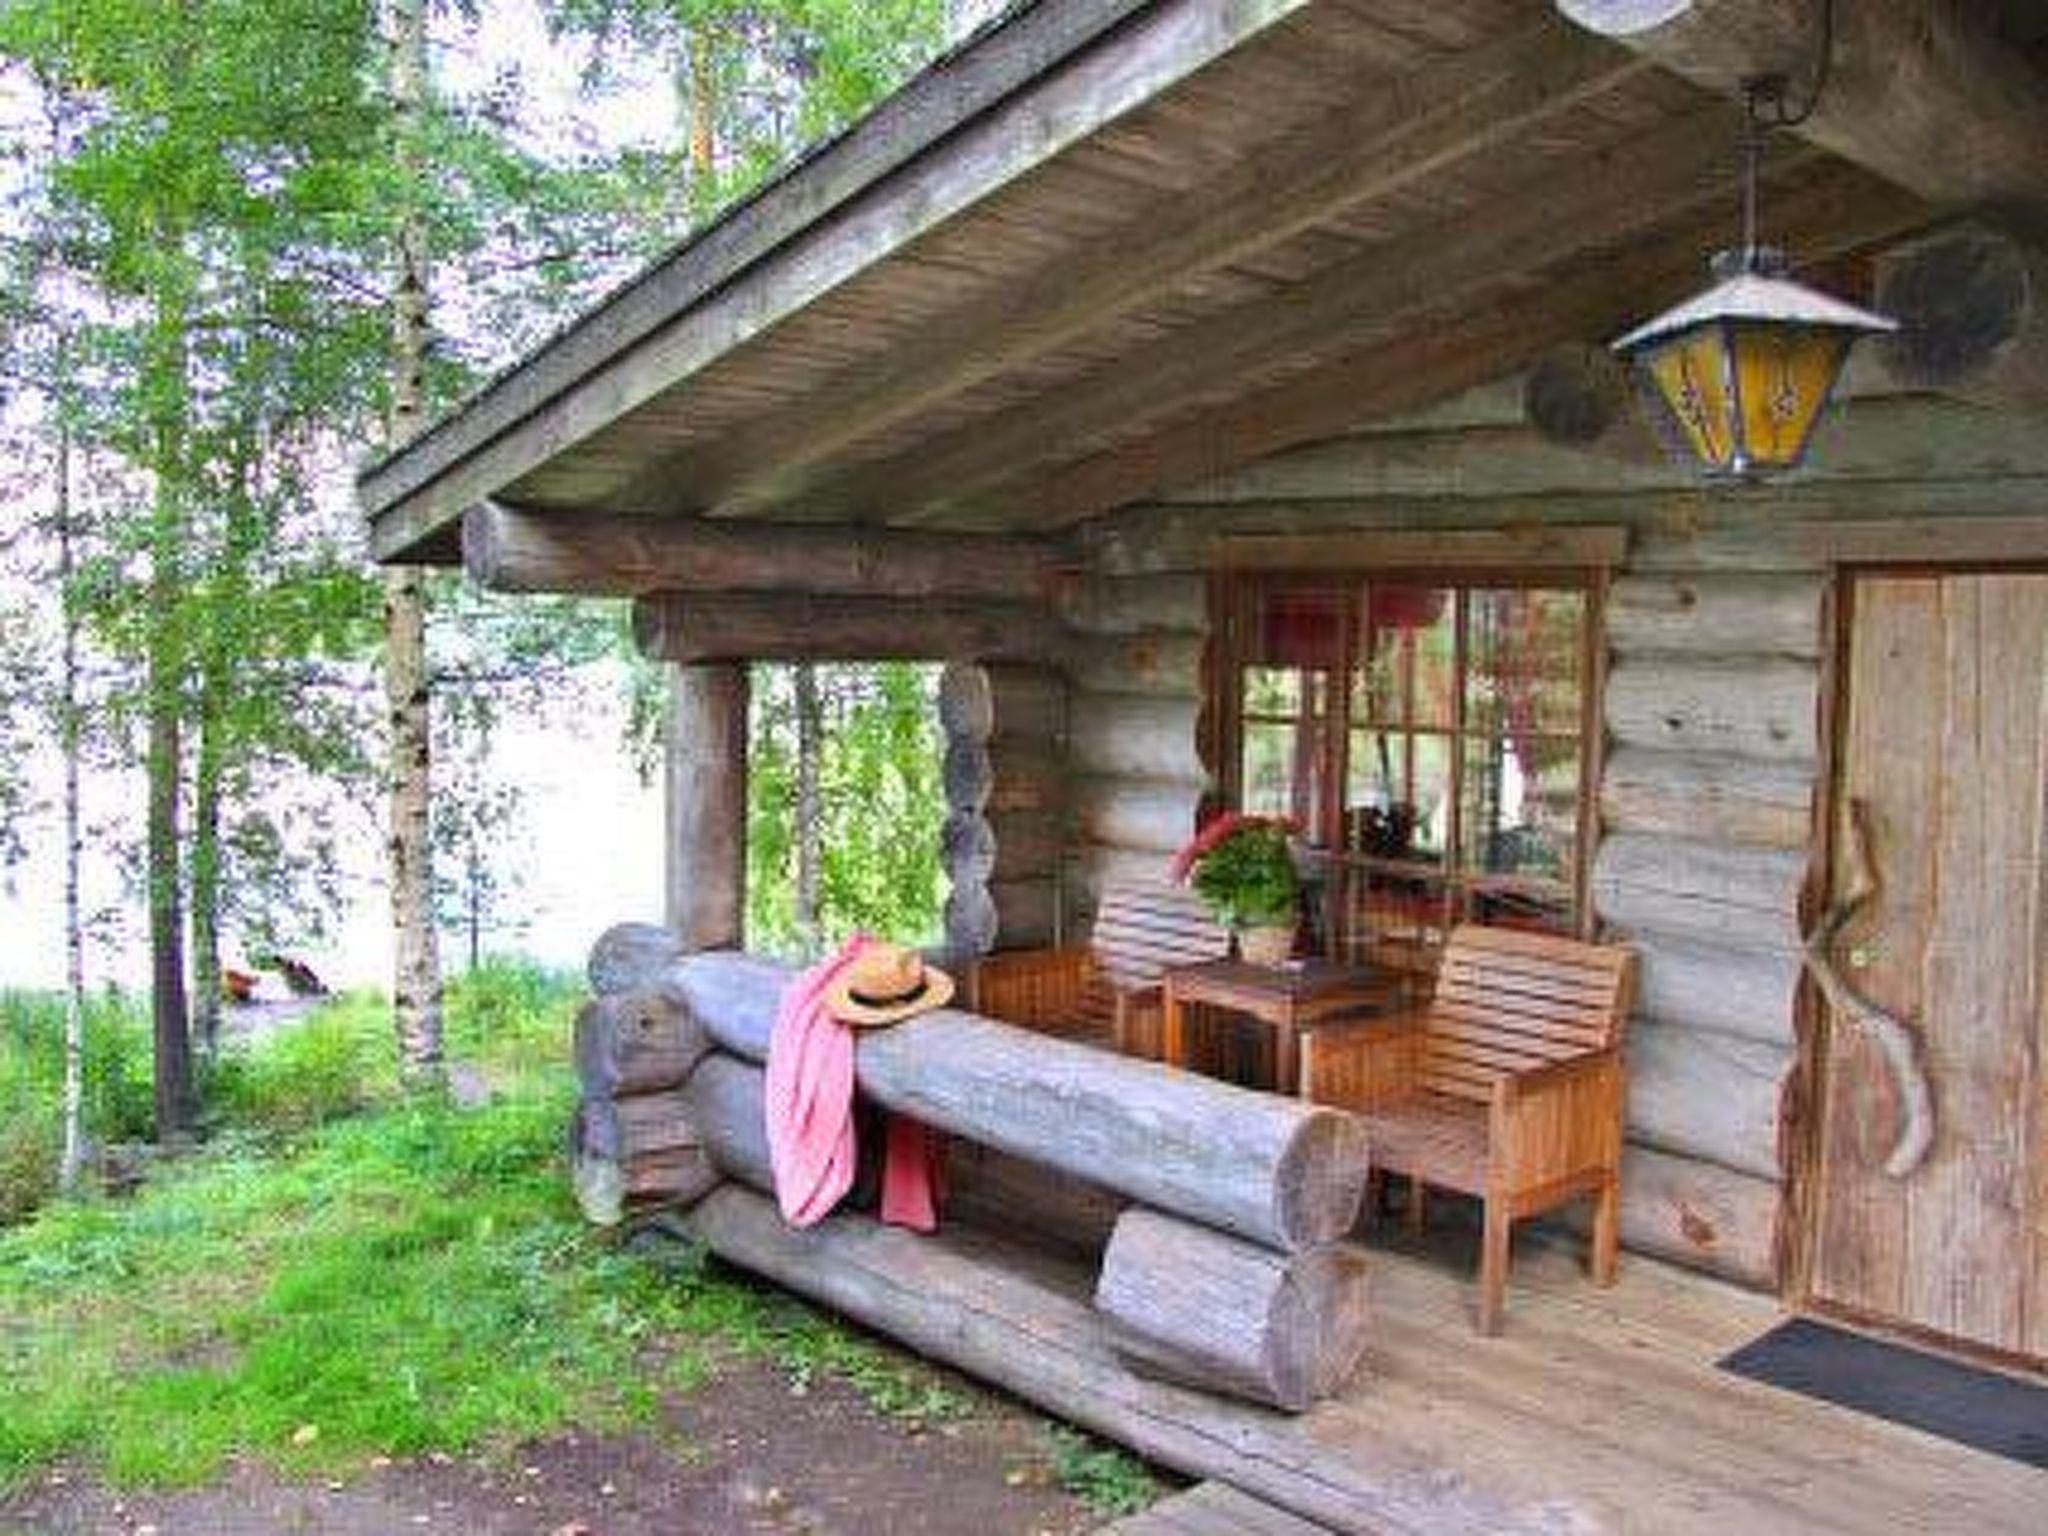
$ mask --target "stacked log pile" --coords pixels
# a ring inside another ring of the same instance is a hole
[[[1599,796],[1605,832],[1595,869],[1595,899],[1603,923],[1636,946],[1641,961],[1638,1017],[1631,1026],[1623,1230],[1628,1244],[1766,1286],[1777,1276],[1785,1176],[1784,1133],[1796,1060],[1795,1003],[1801,976],[1799,911],[1818,768],[1823,576],[1763,546],[1726,555],[1735,569],[1708,566],[1695,542],[1652,535],[1609,595],[1608,628],[1613,660],[1605,700],[1611,743]]]
[[[954,1166],[970,1183],[960,1207],[1004,1211],[1004,1227],[1059,1259],[1057,1233],[1080,1242],[1109,1231],[1093,1296],[1098,1333],[1137,1375],[1298,1411],[1335,1390],[1357,1369],[1366,1341],[1366,1278],[1362,1253],[1344,1241],[1357,1215],[1367,1174],[1363,1131],[1353,1117],[1047,1038],[965,1012],[945,1009],[859,1036],[855,1075],[864,1098],[974,1145]],[[734,951],[682,955],[599,1002],[659,996],[682,1025],[659,1055],[681,1081],[660,1091],[673,1133],[688,1137],[702,1186],[668,1198],[684,1211],[673,1223],[727,1257],[790,1282],[816,1265],[837,1271],[833,1305],[918,1342],[918,1322],[900,1317],[905,1306],[934,1318],[957,1310],[961,1296],[924,1290],[928,1267],[958,1262],[941,1241],[893,1247],[902,1257],[873,1279],[875,1293],[842,1294],[873,1249],[876,1222],[851,1212],[762,1246],[777,1224],[764,1115],[764,1064],[777,1005],[793,974],[781,965]],[[977,1348],[1017,1354],[1009,1369],[1026,1369],[1044,1341],[993,1326]],[[992,1186],[978,1203],[970,1180],[984,1173]],[[787,1271],[784,1262],[801,1251],[810,1261]],[[1040,1203],[1030,1174],[1044,1173]]]
[[[604,933],[593,950],[587,970],[595,996],[578,1015],[574,1044],[580,1096],[569,1136],[573,1184],[585,1217],[601,1225],[615,1225],[632,1215],[691,1203],[719,1181],[685,1110],[682,1088],[711,1046],[676,998],[662,988],[662,974],[682,951],[671,931],[645,924],[622,924]]]

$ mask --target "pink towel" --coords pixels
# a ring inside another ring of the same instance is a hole
[[[778,1202],[785,1219],[796,1227],[816,1224],[838,1204],[853,1182],[857,1162],[853,1110],[855,1031],[832,1016],[825,996],[844,968],[873,941],[858,934],[832,956],[801,975],[783,996],[771,1037],[765,1084],[766,1125]],[[919,1121],[892,1115],[885,1135],[882,1220],[925,1232],[935,1229],[941,1192],[940,1139]]]

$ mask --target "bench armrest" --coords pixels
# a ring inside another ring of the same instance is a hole
[[[1532,1189],[1620,1165],[1625,1084],[1620,1050],[1606,1048],[1519,1072],[1504,1074],[1495,1082],[1490,1110],[1490,1153],[1496,1175],[1516,1189]]]
[[[1425,1014],[1420,1011],[1398,1011],[1319,1022],[1299,1040],[1300,1095],[1307,1100],[1354,1110],[1370,1110],[1413,1093],[1418,1078]]]
[[[1053,1029],[1082,1013],[1091,973],[1090,953],[1084,944],[1001,952],[977,958],[966,970],[968,1006],[986,1016],[1028,1028]]]

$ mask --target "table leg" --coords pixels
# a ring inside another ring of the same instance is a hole
[[[1280,1012],[1275,1031],[1275,1088],[1278,1093],[1289,1096],[1297,1096],[1300,1091],[1296,1021],[1293,1009],[1287,1009]]]
[[[1161,1060],[1166,1064],[1177,1067],[1184,1067],[1186,1056],[1185,1023],[1182,1002],[1170,982],[1164,987],[1162,997]]]

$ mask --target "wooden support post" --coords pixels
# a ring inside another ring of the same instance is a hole
[[[667,923],[685,950],[739,947],[743,940],[745,881],[746,744],[749,688],[746,665],[738,661],[675,666],[671,673],[671,709],[667,758]]]

